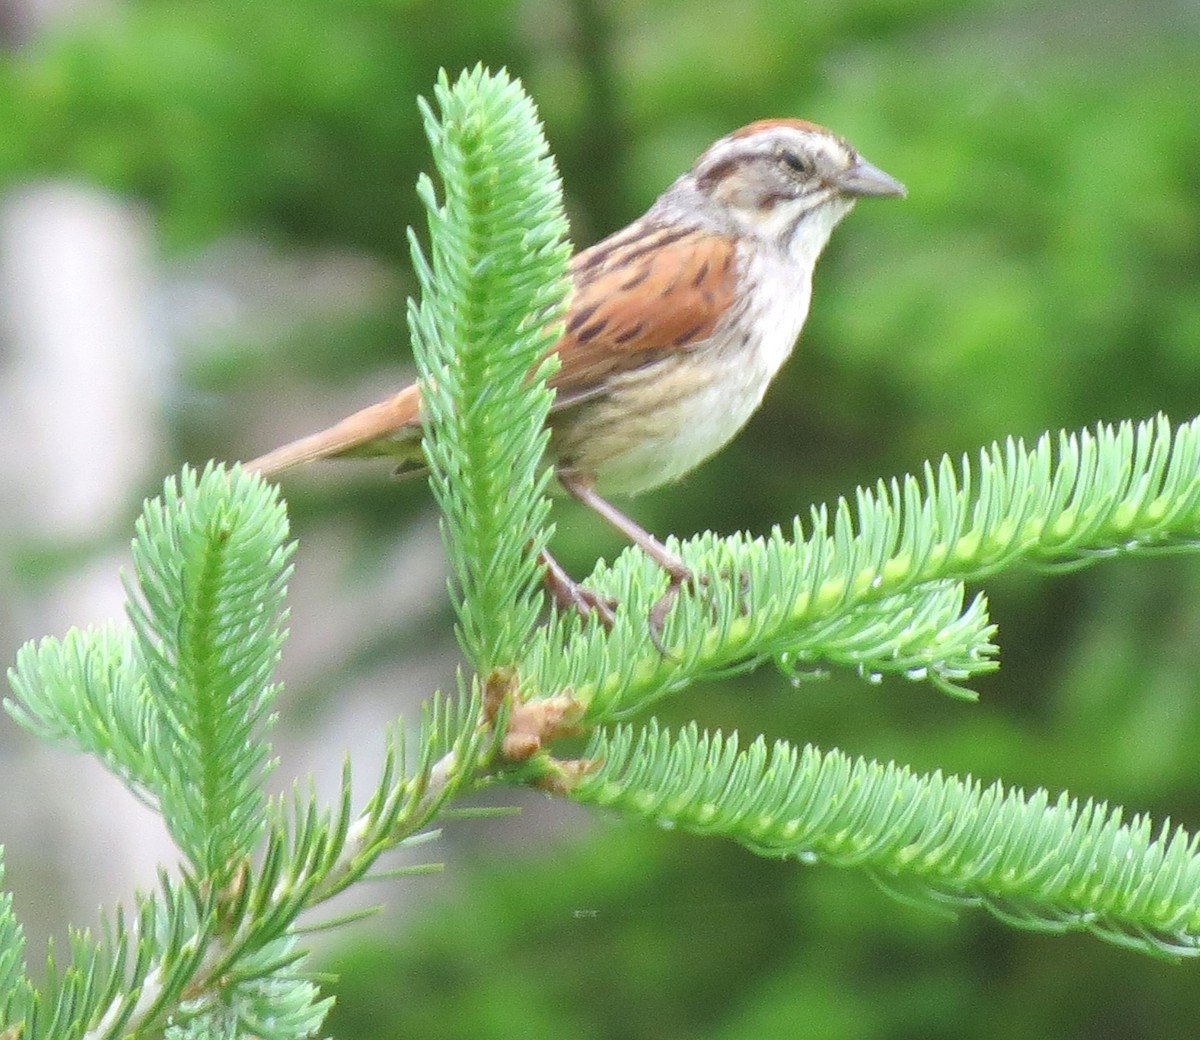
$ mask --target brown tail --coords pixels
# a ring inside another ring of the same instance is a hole
[[[386,401],[366,407],[322,431],[296,440],[244,464],[246,469],[270,476],[309,462],[336,457],[355,457],[388,456],[403,461],[420,457],[420,390],[414,383]]]

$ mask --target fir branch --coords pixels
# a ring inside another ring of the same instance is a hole
[[[167,480],[161,497],[145,505],[132,547],[136,587],[127,582],[132,630],[115,626],[71,631],[61,640],[49,638],[22,648],[9,678],[17,700],[4,702],[11,717],[35,733],[95,755],[141,799],[162,810],[168,829],[201,876],[211,877],[250,853],[257,844],[263,805],[260,783],[269,766],[265,734],[271,723],[270,708],[278,689],[270,681],[284,639],[282,604],[289,570],[286,516],[276,490],[240,471],[210,466],[200,475],[186,468],[178,480]]]
[[[188,977],[157,985],[153,1002],[143,995],[136,1006],[128,1009],[116,1001],[106,1016],[108,1023],[120,1019],[130,1031],[152,1027],[157,1016],[178,1002],[184,987],[189,994],[186,1014],[175,1013],[177,1021],[234,1022],[252,1035],[283,1037],[312,1035],[329,1005],[296,969],[306,954],[295,943],[299,916],[322,905],[368,873],[382,855],[420,834],[447,800],[473,785],[497,737],[479,723],[481,710],[478,698],[457,702],[436,698],[424,713],[417,739],[418,757],[410,773],[404,760],[402,731],[399,726],[389,735],[383,771],[366,806],[356,817],[351,813],[349,766],[344,777],[342,797],[332,815],[320,807],[311,791],[271,804],[266,845],[255,869],[248,868],[236,883],[217,895],[212,911],[215,925],[204,931],[188,967]],[[273,1007],[273,1030],[264,1031],[262,1018]]]
[[[422,379],[426,455],[431,469],[430,486],[442,512],[442,532],[459,591],[454,597],[463,652],[480,674],[516,659],[537,622],[542,605],[536,557],[549,538],[548,472],[540,465],[549,435],[544,425],[552,398],[543,381],[557,365],[557,355],[548,355],[567,296],[566,267],[570,252],[559,178],[534,107],[517,82],[478,67],[451,86],[443,72],[435,90],[440,116],[422,101],[422,114],[444,191],[439,203],[431,182],[423,177],[417,190],[428,211],[430,246],[428,259],[411,234],[413,260],[421,288],[420,304],[410,304],[409,317],[414,353]]]
[[[477,698],[465,704],[438,700],[426,711],[417,744],[420,750],[412,772],[406,772],[399,727],[389,738],[386,766],[365,809],[352,818],[348,771],[339,807],[332,816],[320,808],[312,793],[272,804],[267,842],[257,868],[248,867],[224,890],[161,876],[159,893],[139,897],[136,924],[129,926],[119,908],[99,944],[86,935],[77,935],[68,967],[25,1012],[26,1038],[58,1037],[69,1020],[87,1025],[84,1040],[151,1033],[170,1017],[174,1036],[198,1036],[221,1025],[235,1034],[285,1038],[314,1034],[331,1003],[298,970],[306,955],[296,944],[297,920],[366,875],[382,854],[405,843],[430,822],[444,802],[474,783],[497,738],[479,722],[481,709]],[[51,1008],[49,1016],[38,1013],[38,1006]]]
[[[740,750],[736,734],[701,733],[694,724],[674,735],[652,722],[640,733],[626,727],[597,734],[586,752],[597,768],[575,778],[569,792],[572,798],[696,833],[733,839],[758,854],[869,869],[886,885],[920,889],[954,905],[982,905],[1015,926],[1055,932],[1081,929],[1124,946],[1169,956],[1200,954],[1200,838],[1164,823],[1155,838],[1150,818],[1139,815],[1124,823],[1122,810],[1089,800],[1082,804],[1065,793],[1053,800],[1043,789],[1031,793],[935,773],[924,777],[905,768],[776,741],[770,748],[762,737]]]
[[[341,799],[332,815],[320,809],[313,794],[293,791],[291,798],[272,803],[267,844],[259,869],[248,881],[240,906],[230,909],[230,936],[224,956],[231,965],[247,950],[253,950],[285,934],[300,914],[323,904],[366,875],[383,854],[406,843],[431,823],[446,802],[474,784],[488,759],[497,737],[480,723],[481,709],[478,697],[454,701],[437,697],[425,708],[415,744],[420,752],[410,773],[404,760],[404,733],[399,723],[387,737],[382,773],[364,808],[356,816],[350,811],[351,780],[348,762],[344,771]],[[223,964],[213,964],[214,975],[228,970]]]
[[[813,509],[809,532],[796,520],[790,539],[777,529],[766,539],[705,534],[671,546],[704,581],[699,592],[677,598],[660,639],[671,653],[665,657],[652,643],[645,619],[663,591],[664,576],[643,554],[627,551],[610,567],[600,565],[588,583],[622,605],[611,633],[562,615],[533,638],[519,668],[526,683],[548,695],[569,687],[593,723],[627,717],[661,697],[734,668],[748,668],[770,659],[837,662],[837,640],[857,633],[872,611],[929,593],[934,583],[978,581],[997,571],[1022,564],[1045,568],[1083,565],[1118,554],[1195,549],[1200,541],[1200,419],[1174,429],[1164,416],[1138,424],[1103,425],[1075,434],[1044,435],[1032,449],[1013,439],[983,449],[974,468],[965,457],[957,468],[948,458],[925,468],[922,479],[910,476],[857,491],[853,508],[844,498],[832,509]],[[925,663],[902,672],[951,687],[992,666],[987,624],[963,621],[933,633],[924,651],[909,643],[903,656],[922,656]],[[899,643],[888,635],[874,646],[860,646],[856,666],[866,674],[889,671]],[[942,640],[954,626],[982,637],[967,643]],[[967,609],[980,615],[982,602]]]
[[[259,836],[263,811],[262,779],[270,767],[265,735],[272,722],[270,709],[279,688],[270,682],[284,638],[283,599],[289,573],[286,513],[275,489],[235,467],[231,472],[211,465],[199,476],[186,467],[178,481],[166,481],[161,499],[148,503],[137,523],[132,552],[137,588],[129,590],[129,612],[157,734],[149,746],[155,792],[173,837],[202,877],[215,879],[254,850]]]

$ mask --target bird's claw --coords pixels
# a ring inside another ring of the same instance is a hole
[[[540,556],[544,571],[544,582],[557,609],[574,611],[585,620],[594,616],[607,632],[611,630],[615,621],[616,600],[602,595],[573,579],[549,553],[543,550]],[[669,578],[667,588],[651,607],[647,616],[648,633],[655,648],[664,659],[679,660],[666,646],[663,640],[666,619],[683,589],[708,588],[709,575],[695,573],[680,561],[672,560],[669,566],[664,563],[663,567]],[[745,596],[749,583],[749,576],[743,571],[739,576],[740,612],[743,617],[748,613]],[[715,605],[710,603],[715,621]]]
[[[574,610],[584,621],[594,616],[607,631],[611,630],[615,619],[616,600],[601,595],[574,580],[549,553],[543,550],[540,556],[543,567],[543,581],[556,607],[560,610]]]
[[[651,641],[662,657],[672,660],[678,660],[661,641],[667,615],[684,587],[694,590],[696,586],[706,586],[708,582],[706,575],[697,575],[688,568],[681,566],[667,569],[670,580],[667,588],[650,609],[647,620]]]

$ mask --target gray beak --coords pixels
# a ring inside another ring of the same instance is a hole
[[[905,197],[907,193],[904,185],[879,168],[860,158],[852,167],[833,178],[833,184],[843,194],[854,197]]]

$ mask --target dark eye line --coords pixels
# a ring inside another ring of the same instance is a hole
[[[811,163],[796,152],[791,150],[786,150],[780,153],[780,160],[796,173],[807,173],[811,171]]]

